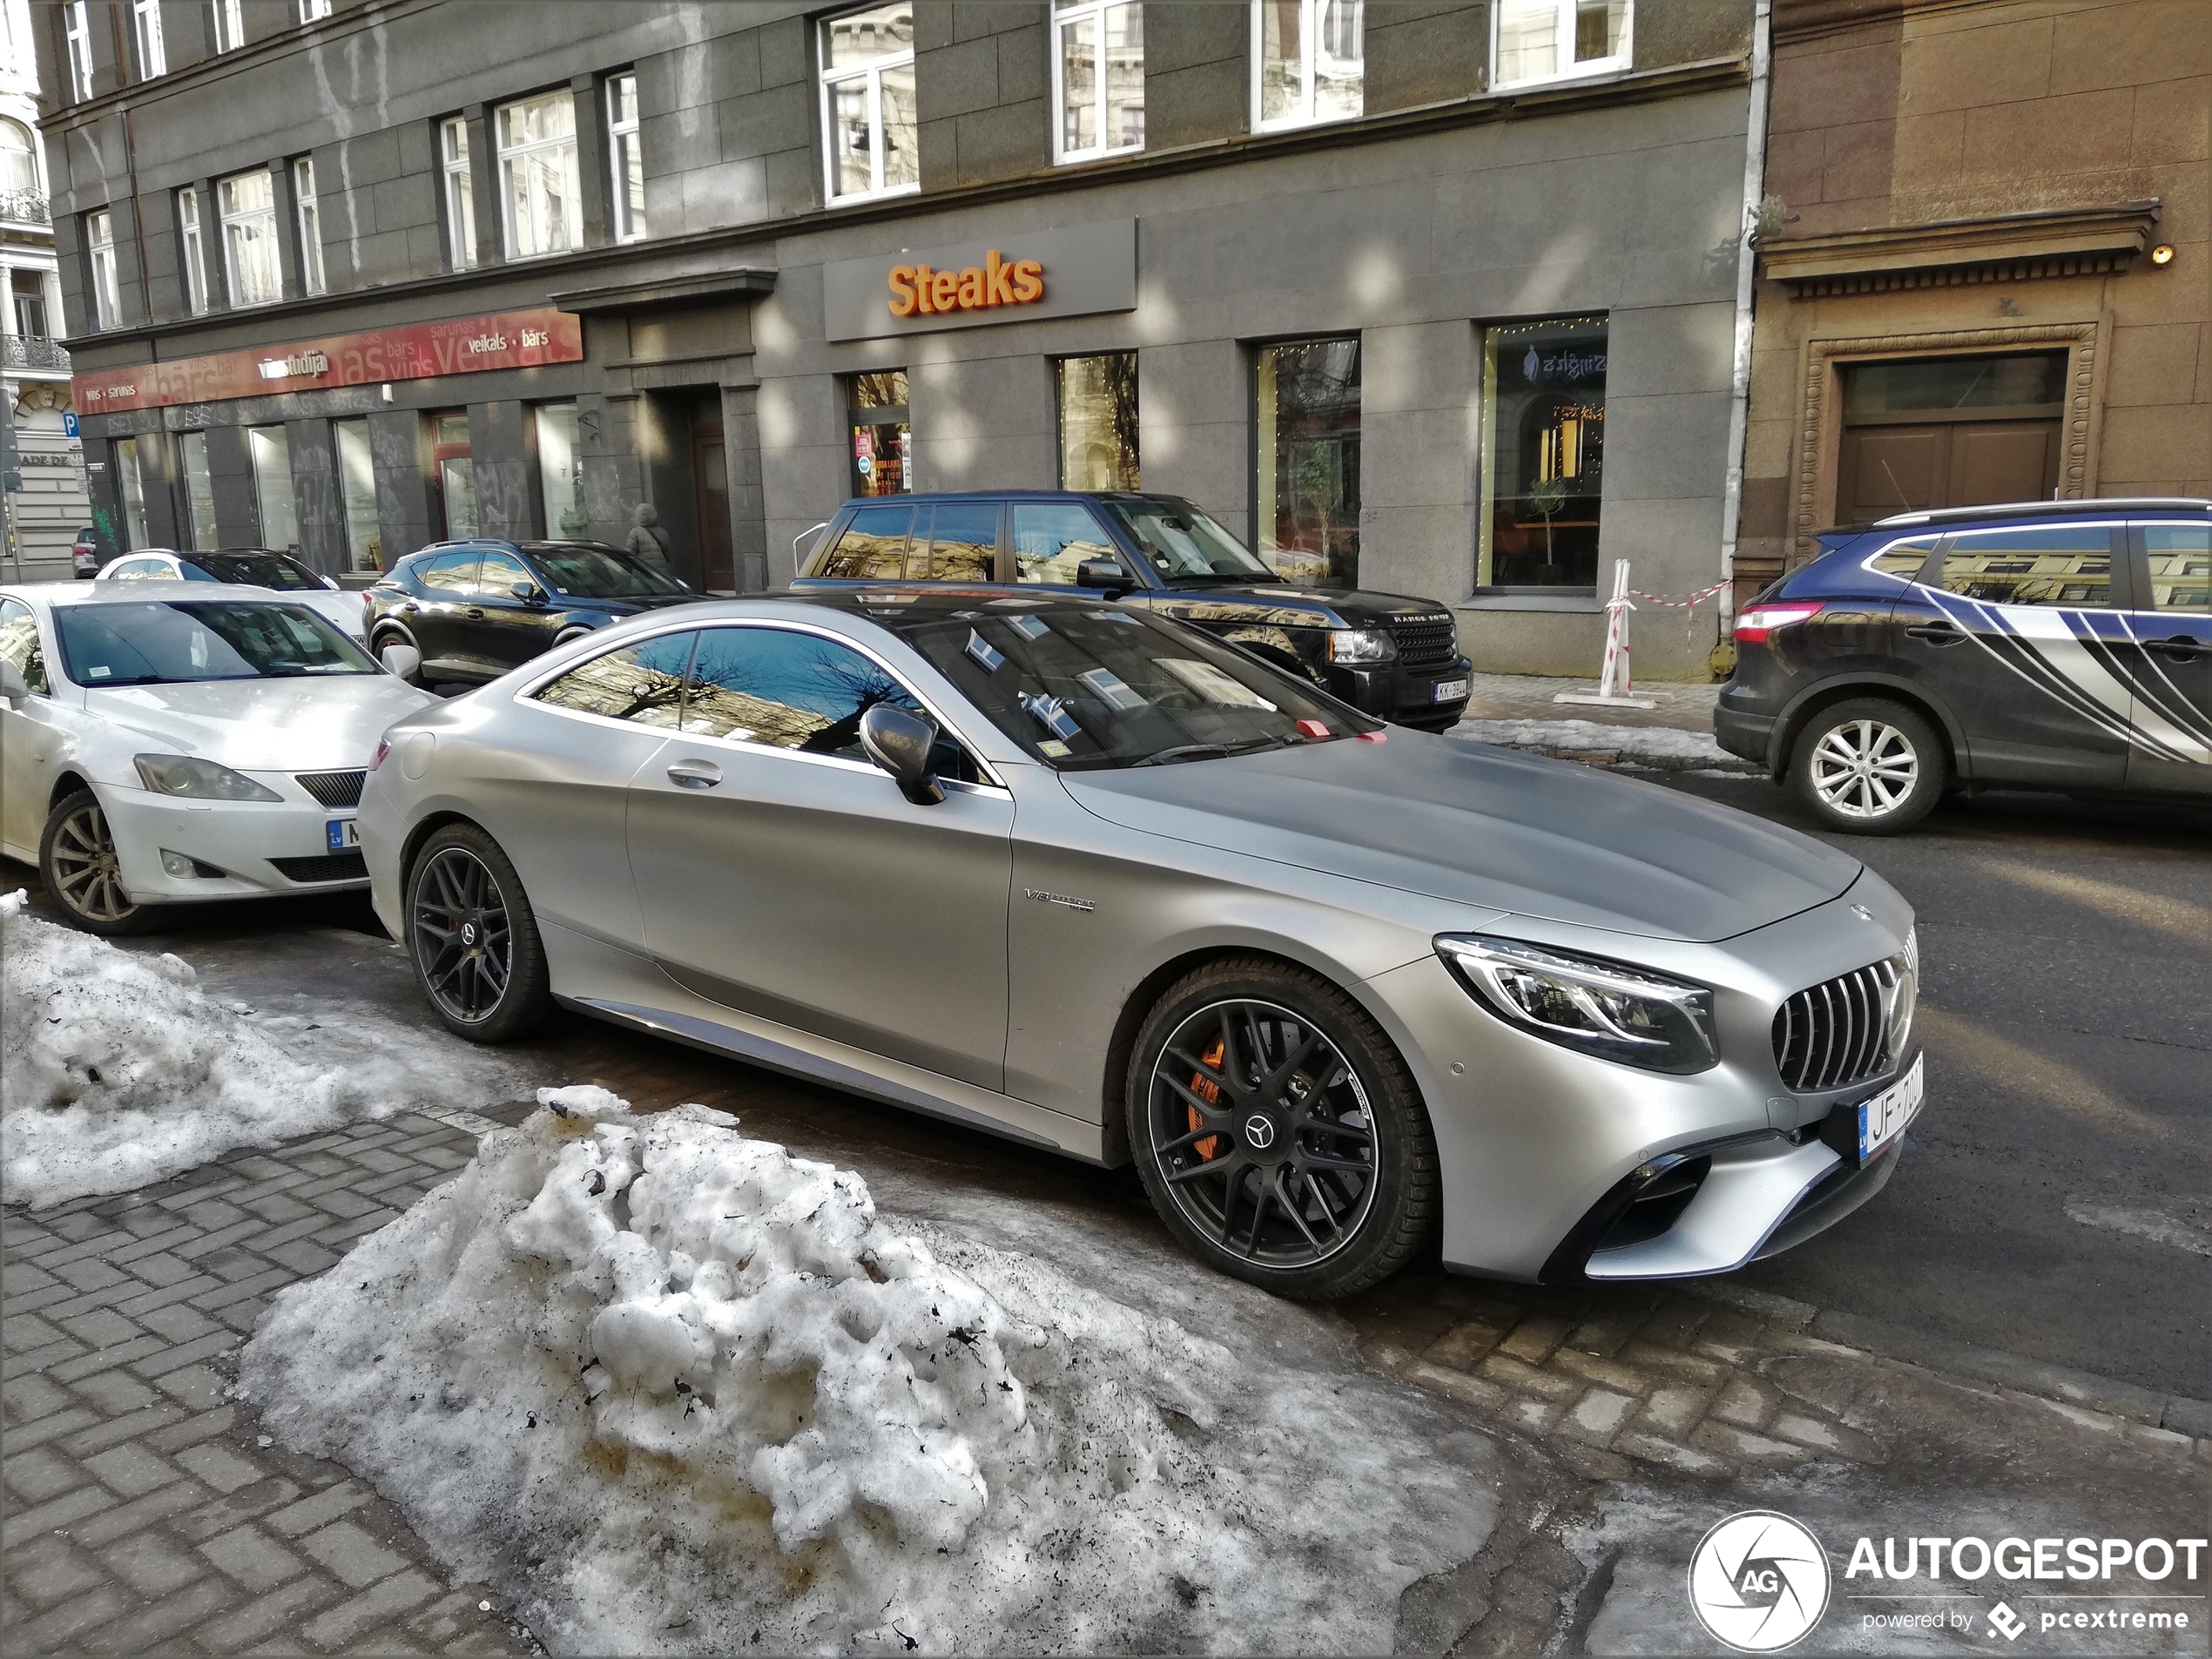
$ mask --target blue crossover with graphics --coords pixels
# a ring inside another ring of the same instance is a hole
[[[1887,834],[1912,826],[1948,790],[2000,787],[2212,799],[2212,502],[2190,498],[2033,502],[1907,513],[1864,529],[1822,533],[1819,555],[1763,592],[1737,619],[1737,666],[1715,709],[1716,741],[1789,783],[1822,820],[1840,831]]]

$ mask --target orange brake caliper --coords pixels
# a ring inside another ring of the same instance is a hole
[[[1192,1090],[1212,1105],[1219,1105],[1220,1088],[1200,1073],[1194,1073],[1191,1081]],[[1200,1057],[1204,1065],[1218,1069],[1226,1057],[1224,1040],[1217,1038]],[[1219,1136],[1211,1136],[1194,1143],[1194,1150],[1203,1161],[1211,1161],[1216,1156]],[[1196,1107],[1187,1107],[1190,1129],[1196,1130],[1202,1127],[1203,1116]]]

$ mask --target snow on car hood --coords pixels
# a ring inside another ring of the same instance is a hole
[[[1062,774],[1072,798],[1097,816],[1126,826],[1481,907],[1653,937],[1704,942],[1730,937],[1811,908],[1844,892],[1861,873],[1859,862],[1816,840],[1729,808],[1585,767],[1393,727],[1384,745],[1351,741],[1126,771]]]
[[[115,725],[139,733],[170,752],[201,757],[239,770],[294,771],[365,766],[386,727],[437,702],[435,698],[387,673],[222,680],[87,690],[86,708]]]

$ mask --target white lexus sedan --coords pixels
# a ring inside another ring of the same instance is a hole
[[[161,905],[365,887],[368,879],[354,819],[366,772],[386,727],[435,701],[381,668],[355,642],[313,609],[262,590],[214,585],[95,582],[0,586],[0,852],[38,865],[44,885],[69,921],[88,932],[113,936],[152,926]]]

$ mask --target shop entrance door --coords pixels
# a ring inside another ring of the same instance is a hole
[[[1994,357],[1959,357],[1848,365],[1844,370],[1844,414],[1834,521],[1840,524],[1865,523],[1905,511],[2051,498],[2058,482],[2067,353],[2049,352]]]
[[[724,428],[722,422],[695,421],[692,427],[692,470],[702,587],[710,591],[733,592],[739,589],[734,565]]]
[[[432,415],[433,462],[443,520],[440,539],[455,540],[474,538],[480,531],[469,443],[468,416],[464,409]]]

